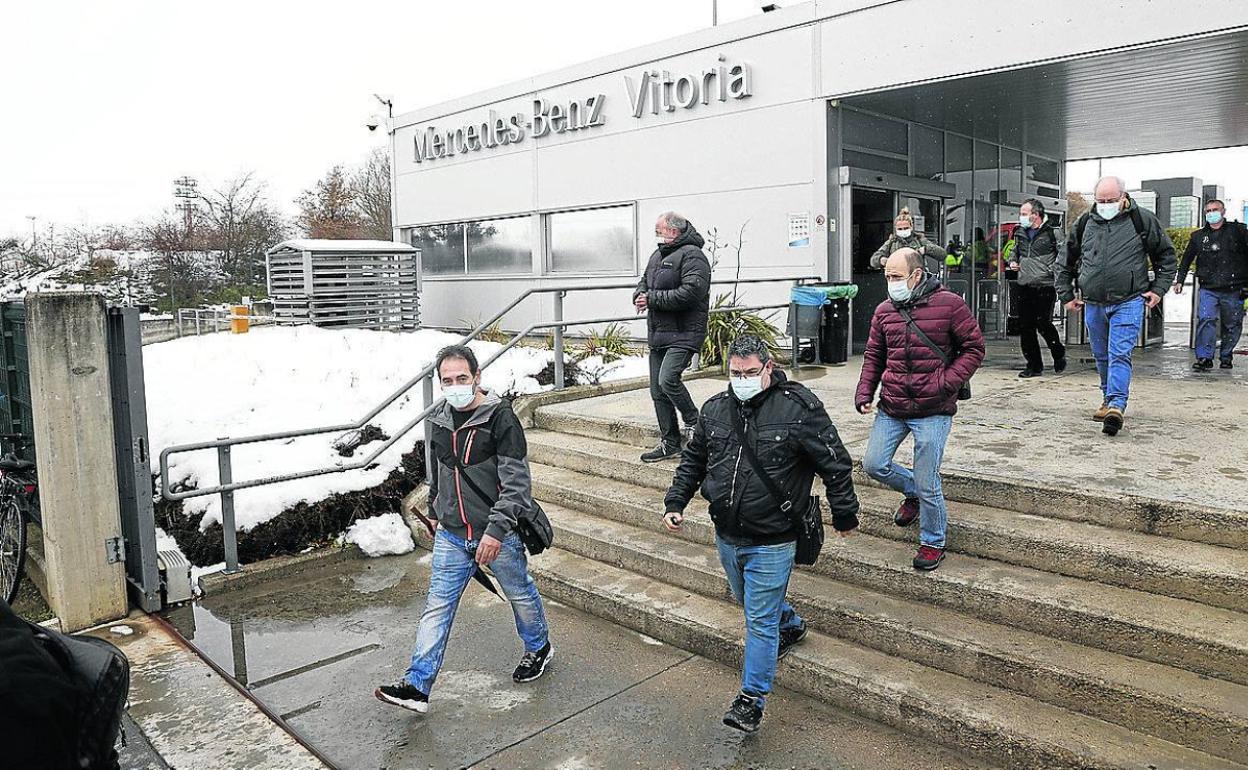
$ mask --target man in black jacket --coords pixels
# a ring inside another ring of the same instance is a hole
[[[650,355],[650,388],[661,436],[660,445],[640,457],[644,462],[657,462],[680,454],[683,437],[687,441],[698,415],[697,408],[680,377],[701,348],[706,336],[709,307],[710,264],[701,249],[704,239],[686,219],[673,212],[667,212],[658,219],[655,230],[658,247],[651,257],[633,295],[636,312],[647,312]],[[682,433],[677,421],[678,410],[686,427]]]
[[[1222,201],[1213,198],[1204,206],[1206,225],[1192,234],[1180,263],[1173,288],[1176,294],[1180,294],[1194,258],[1199,286],[1195,348],[1196,359],[1192,366],[1194,371],[1208,371],[1212,369],[1212,360],[1220,322],[1223,331],[1219,356],[1221,369],[1233,369],[1233,354],[1241,336],[1244,317],[1244,290],[1248,283],[1248,234],[1243,223],[1225,221],[1225,208]]]
[[[1044,368],[1037,332],[1043,337],[1052,355],[1054,371],[1060,373],[1065,370],[1067,363],[1065,349],[1052,319],[1057,295],[1054,286],[1060,236],[1046,219],[1044,205],[1037,199],[1029,198],[1020,205],[1019,226],[1014,235],[1015,247],[1010,268],[1018,272],[1017,291],[1020,342],[1027,366],[1017,375],[1022,378],[1041,376]]]
[[[746,634],[742,689],[723,719],[725,724],[749,733],[759,729],[766,696],[771,688],[777,661],[805,636],[806,624],[784,599],[794,560],[797,536],[792,520],[743,458],[733,412],[741,421],[741,429],[758,460],[783,496],[799,505],[809,500],[815,473],[823,479],[835,529],[844,537],[857,527],[859,506],[853,486],[851,461],[822,403],[811,391],[774,368],[769,349],[756,335],[741,335],[729,347],[730,389],[707,400],[665,498],[664,523],[670,531],[680,531],[684,509],[700,486],[715,527],[718,553],[734,598],[744,607]]]

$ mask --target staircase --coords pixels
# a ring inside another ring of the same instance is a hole
[[[1152,506],[1141,500],[1118,501],[1052,494],[1026,484],[950,478],[950,555],[935,573],[918,573],[910,567],[916,533],[893,526],[891,516],[898,497],[858,477],[861,530],[848,539],[830,536],[818,564],[795,570],[788,597],[810,624],[811,634],[779,666],[778,683],[847,710],[1010,768],[1128,768],[1142,770],[1248,768],[1248,558],[1243,513],[1204,508]],[[556,527],[556,549],[530,561],[545,595],[685,649],[737,667],[742,655],[743,617],[731,600],[715,551],[712,525],[700,496],[689,508],[683,533],[671,535],[661,527],[662,497],[675,464],[643,465],[637,457],[658,438],[651,429],[555,405],[535,411],[528,437],[535,492]],[[733,693],[707,693],[728,701]]]

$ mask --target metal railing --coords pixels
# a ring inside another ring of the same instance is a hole
[[[220,495],[226,573],[236,573],[239,569],[233,495],[237,490],[365,468],[423,421],[425,468],[431,468],[432,423],[426,419],[441,407],[444,399],[433,400],[435,364],[431,363],[356,422],[234,438],[222,437],[215,440],[170,446],[160,452],[161,495],[170,500],[181,500],[215,494]],[[231,451],[235,446],[334,433],[357,431],[418,384],[421,384],[424,409],[362,460],[338,463],[328,467],[241,481],[233,481]],[[554,294],[554,321],[529,324],[479,366],[483,370],[534,332],[549,329],[553,331],[555,390],[565,388],[563,357],[563,338],[566,327],[641,320],[637,315],[575,320],[563,320],[563,300],[569,292],[611,290],[634,288],[636,283],[628,283],[530,288],[462,338],[459,345],[470,342],[530,296],[537,294]],[[169,458],[173,455],[216,448],[218,457],[219,483],[215,486],[174,492],[169,477]],[[818,275],[712,281],[712,284],[747,284],[784,282],[799,285],[807,281],[819,280]],[[711,313],[769,310],[787,308],[787,303],[752,306],[728,306],[711,309]]]
[[[178,337],[186,336],[185,326],[189,318],[194,324],[194,334],[199,337],[208,323],[212,324],[207,333],[214,333],[229,329],[231,321],[238,319],[245,319],[256,325],[267,325],[276,323],[277,319],[271,315],[236,314],[232,311],[219,309],[185,308],[178,308],[175,321]]]

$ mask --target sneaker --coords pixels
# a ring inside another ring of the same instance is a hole
[[[1192,365],[1192,370],[1201,372],[1210,371],[1213,367],[1212,359],[1204,358],[1198,358]]]
[[[763,709],[757,697],[748,695],[743,692],[738,694],[730,708],[723,717],[723,723],[728,726],[747,733],[752,733],[758,731],[763,715]]]
[[[1027,368],[1018,373],[1018,378],[1032,378],[1040,376],[1043,374],[1043,370]]]
[[[895,513],[894,520],[895,526],[904,527],[911,525],[919,516],[920,510],[920,501],[916,498],[906,498],[898,507]]]
[[[1105,418],[1110,408],[1107,403],[1103,403],[1099,409],[1095,411],[1092,417],[1094,421],[1102,422]]]
[[[1124,415],[1121,409],[1114,408],[1109,408],[1103,421],[1103,433],[1110,436],[1114,436],[1122,429],[1124,422]]]
[[[655,448],[641,455],[640,458],[642,462],[651,463],[658,462],[681,455],[681,450],[679,446],[674,447],[664,442],[660,442]]]
[[[549,641],[539,652],[525,652],[513,674],[513,681],[520,683],[530,682],[542,676],[553,657],[553,649]]]
[[[380,701],[393,705],[421,714],[428,713],[428,696],[405,681],[391,685],[384,685],[375,689],[374,695]]]
[[[1068,365],[1068,361],[1065,352],[1059,356],[1055,356],[1054,359],[1053,366],[1054,372],[1059,374],[1065,371]]]
[[[1228,370],[1234,368],[1233,360],[1229,358],[1225,358],[1220,360],[1219,368],[1224,370]]]
[[[780,629],[777,659],[782,659],[799,643],[804,639],[808,632],[806,623],[803,620],[799,626],[784,628]]]
[[[914,568],[921,570],[928,571],[934,570],[943,560],[945,553],[944,548],[938,548],[922,544],[912,562]]]

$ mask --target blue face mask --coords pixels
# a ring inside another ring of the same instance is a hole
[[[762,392],[762,375],[751,377],[731,377],[730,384],[733,392],[737,399],[743,402],[746,401]]]
[[[476,394],[474,385],[453,385],[443,387],[442,392],[447,402],[453,407],[459,409],[467,407],[474,399]]]
[[[1120,212],[1121,208],[1120,202],[1116,201],[1108,203],[1096,202],[1096,209],[1099,216],[1104,219],[1109,220],[1113,218]]]
[[[888,294],[893,301],[899,303],[907,301],[912,297],[913,292],[906,279],[895,281],[888,281]]]
[[[1221,212],[1215,210],[1205,212],[1205,219],[1208,224],[1215,225],[1222,221],[1223,217]]]

